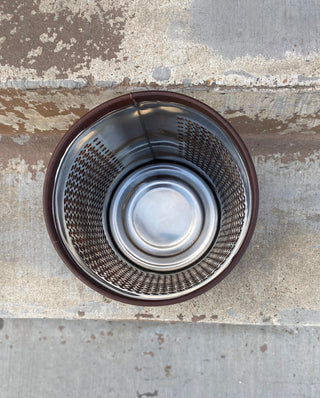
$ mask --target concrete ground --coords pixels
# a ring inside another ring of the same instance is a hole
[[[212,324],[193,324],[146,322],[71,321],[61,320],[21,320],[5,319],[0,330],[0,361],[1,365],[0,380],[0,397],[6,398],[63,397],[130,398],[176,398],[214,397],[219,398],[282,398],[291,397],[318,398],[320,389],[320,328]]]
[[[319,169],[320,98],[318,89],[210,89],[185,89],[179,91],[204,101],[226,117],[243,138],[254,160],[260,186],[260,204],[258,221],[251,244],[240,262],[230,275],[213,289],[205,294],[185,303],[163,308],[147,308],[131,306],[112,301],[91,290],[73,276],[60,259],[48,238],[42,214],[42,187],[47,164],[56,145],[70,124],[95,105],[129,90],[88,88],[79,90],[61,89],[43,89],[24,91],[2,90],[0,117],[1,150],[0,155],[0,186],[2,230],[0,237],[2,280],[0,317],[12,317],[126,320],[147,319],[167,321],[241,323],[295,325],[320,325],[320,274],[319,270],[320,250],[319,234],[320,230]]]
[[[0,39],[1,57],[0,81],[3,87],[32,88],[43,86],[57,87],[110,86],[121,83],[173,87],[179,85],[213,85],[271,87],[311,86],[320,85],[319,61],[320,57],[320,3],[315,0],[259,0],[155,0],[151,1],[139,0],[62,0],[58,1],[46,0],[2,0],[0,5],[1,27]]]
[[[237,0],[169,0],[155,1],[135,0],[1,0],[0,5],[0,377],[0,398],[57,397],[127,397],[316,398],[320,397],[320,271],[320,173],[320,92],[320,3],[315,0]],[[178,91],[203,101],[221,113],[237,130],[251,153],[257,172],[260,188],[260,211],[253,239],[241,261],[226,279],[209,292],[186,303],[159,308],[124,305],[110,300],[89,289],[69,272],[54,250],[46,232],[42,214],[42,187],[47,164],[58,141],[76,120],[98,104],[129,91],[151,89]]]

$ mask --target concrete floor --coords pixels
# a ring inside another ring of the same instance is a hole
[[[320,156],[319,145],[320,123],[320,91],[315,89],[241,90],[237,89],[179,90],[206,103],[225,116],[236,129],[248,147],[256,167],[260,189],[260,204],[258,221],[253,238],[243,258],[228,277],[207,293],[187,302],[164,308],[130,306],[112,301],[88,288],[71,273],[60,259],[49,239],[42,215],[42,193],[45,171],[52,152],[70,124],[90,108],[126,91],[93,88],[80,90],[50,89],[20,91],[0,89],[0,132],[1,137],[0,160],[0,260],[0,318],[19,318],[96,319],[113,320],[148,320],[245,324],[308,325],[320,326],[320,274],[319,270],[320,252],[320,204],[319,200],[320,184],[319,178]]]
[[[320,398],[320,240],[319,168],[320,100],[320,3],[315,0],[265,1],[241,0],[167,0],[148,2],[141,0],[58,0],[1,0],[0,5],[0,255],[0,316],[7,319],[0,320],[0,398],[84,397],[185,398]],[[73,122],[96,105],[127,91],[155,88],[184,92],[210,105],[230,121],[247,144],[257,169],[261,195],[259,219],[253,240],[241,262],[225,280],[205,295],[180,305],[156,309],[128,306],[104,298],[81,283],[62,264],[49,241],[43,222],[41,198],[44,173],[54,147]]]
[[[248,398],[288,398],[293,397],[318,398],[320,394],[320,327],[295,327],[213,324],[181,324],[150,322],[131,322],[40,320],[5,319],[0,322],[0,374],[0,398],[106,397],[111,398],[135,397],[140,398],[154,397],[163,398],[183,397]]]
[[[288,1],[268,0],[259,1],[247,0],[166,0],[156,1],[134,0],[74,0],[70,1],[34,0],[2,0],[0,4],[1,27],[0,42],[0,87],[32,88],[41,87],[80,87],[94,85],[108,87],[120,84],[147,85],[170,87],[182,85],[281,87],[286,86],[319,86],[320,34],[320,2],[315,0],[292,0]]]

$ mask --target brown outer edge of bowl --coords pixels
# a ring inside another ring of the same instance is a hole
[[[255,169],[250,155],[244,143],[238,134],[234,129],[223,117],[210,107],[200,101],[183,94],[167,91],[155,91],[142,91],[125,94],[110,100],[94,108],[77,121],[62,138],[55,149],[51,158],[46,172],[43,191],[43,209],[46,226],[51,240],[54,247],[63,261],[72,272],[84,283],[101,294],[116,300],[127,304],[143,306],[161,306],[179,303],[188,300],[206,292],[217,284],[228,275],[238,262],[244,253],[250,241],[254,231],[257,219],[258,211],[259,195],[258,182]],[[252,193],[252,214],[247,233],[238,251],[227,268],[211,282],[192,292],[177,298],[158,300],[144,300],[126,297],[116,293],[106,288],[101,287],[98,283],[91,279],[86,274],[69,255],[66,249],[60,239],[56,230],[53,216],[52,199],[55,177],[60,161],[68,146],[80,132],[87,128],[102,117],[111,112],[129,105],[133,105],[134,101],[137,103],[145,101],[164,101],[173,102],[191,107],[212,119],[226,131],[232,139],[240,153],[247,169]]]

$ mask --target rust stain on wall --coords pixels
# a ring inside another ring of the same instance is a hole
[[[263,353],[267,350],[268,346],[267,348],[267,344],[263,344],[260,348],[260,351]]]
[[[27,91],[20,92],[14,89],[0,89],[0,134],[8,135],[9,134],[22,135],[48,132],[56,134],[60,132],[65,132],[77,119],[85,114],[89,109],[88,105],[85,105],[85,100],[82,100],[84,93],[77,92],[73,94],[73,101],[70,97],[68,91],[61,90],[60,92],[39,90],[33,92]]]
[[[320,125],[314,126],[311,130],[306,120],[305,122],[302,117],[295,116],[284,121],[280,121],[275,119],[265,119],[261,120],[257,117],[251,118],[245,115],[233,117],[229,114],[226,116],[231,124],[244,140],[250,151],[252,156],[273,156],[276,154],[283,154],[282,158],[282,163],[286,164],[292,161],[299,160],[303,162],[306,158],[313,154],[319,145]],[[320,111],[314,118],[320,117]]]
[[[0,61],[11,66],[33,69],[39,77],[50,68],[56,68],[56,79],[68,78],[67,70],[75,72],[89,66],[92,59],[110,60],[115,58],[120,50],[125,23],[124,10],[115,4],[107,10],[103,10],[99,2],[94,5],[99,9],[98,13],[91,14],[89,19],[83,12],[74,13],[61,2],[55,5],[54,12],[40,12],[39,2],[22,2],[18,0],[2,1],[0,7],[0,13],[9,16],[1,21],[1,52]]]
[[[206,315],[202,315],[196,316],[198,315],[193,315],[192,318],[192,322],[196,322],[195,323],[205,319],[206,317]]]
[[[59,141],[62,137],[62,134],[50,134],[40,137],[36,135],[30,137],[29,141],[23,145],[14,142],[10,136],[3,135],[1,140],[0,163],[0,169],[6,169],[10,164],[13,169],[14,165],[12,161],[14,159],[19,163],[23,161],[27,169],[32,175],[32,179],[36,177],[37,172],[42,171],[44,172],[52,154],[52,152]],[[33,165],[38,165],[38,167],[33,167]],[[38,162],[41,161],[41,164]]]

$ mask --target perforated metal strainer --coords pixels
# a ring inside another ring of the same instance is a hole
[[[132,93],[116,98],[97,107],[80,119],[63,138],[54,152],[47,171],[44,189],[44,210],[47,227],[54,246],[70,269],[87,284],[102,293],[120,301],[143,305],[162,305],[183,301],[207,290],[223,278],[234,266],[247,246],[255,226],[258,204],[258,188],[256,174],[248,151],[236,132],[217,112],[200,102],[184,95],[161,91]]]

